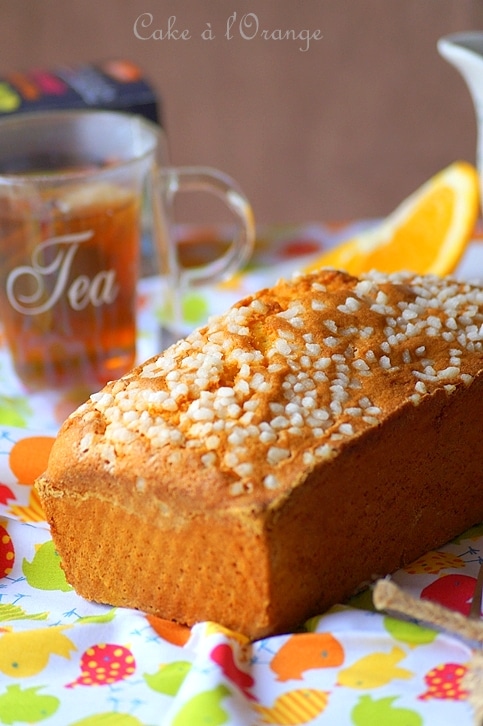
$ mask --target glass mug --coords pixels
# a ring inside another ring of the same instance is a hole
[[[158,126],[138,116],[108,111],[53,111],[23,115],[0,121],[0,315],[16,374],[30,390],[37,390],[81,387],[94,390],[127,372],[136,362],[136,291],[140,270],[141,235],[143,220],[149,219],[160,273],[169,277],[170,304],[176,317],[176,288],[187,281],[216,282],[235,271],[249,258],[255,238],[251,205],[232,179],[211,168],[166,166],[165,137]],[[223,199],[236,218],[236,232],[230,245],[219,258],[193,270],[182,270],[172,231],[174,198],[179,191],[192,190],[210,191]]]

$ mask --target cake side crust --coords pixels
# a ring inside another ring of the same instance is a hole
[[[290,627],[324,611],[336,602],[343,602],[362,587],[409,564],[424,554],[445,544],[475,524],[483,521],[483,449],[481,445],[481,420],[483,396],[483,372],[470,387],[448,395],[441,391],[426,399],[416,410],[410,406],[394,414],[384,425],[369,432],[364,440],[355,440],[345,448],[344,453],[313,473],[273,516],[270,528],[269,547],[272,563],[274,601],[279,608],[279,617],[285,616]]]
[[[190,626],[204,620],[213,620],[253,638],[260,637],[272,630],[269,560],[262,524],[247,517],[245,525],[237,518],[207,514],[176,525],[168,519],[166,527],[146,525],[141,513],[135,514],[94,496],[81,498],[74,496],[44,498],[45,510],[67,580],[81,596],[94,601],[120,607],[130,607]]]

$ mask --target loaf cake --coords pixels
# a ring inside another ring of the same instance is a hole
[[[477,285],[429,276],[369,274],[359,279],[333,269],[287,279],[244,300],[122,378],[103,387],[65,421],[54,444],[47,470],[36,484],[67,579],[81,596],[98,602],[131,607],[188,625],[210,619],[253,639],[297,628],[308,618],[347,598],[362,584],[400,568],[483,520],[483,289]]]

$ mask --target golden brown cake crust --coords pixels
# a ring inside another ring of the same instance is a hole
[[[483,289],[470,284],[430,277],[369,275],[361,280],[336,271],[322,271],[261,291],[95,395],[66,421],[53,447],[48,469],[37,485],[68,577],[81,594],[93,599],[136,607],[189,624],[201,619],[215,619],[252,637],[286,629],[346,596],[362,581],[389,572],[483,519],[483,456],[479,435],[483,410]],[[106,548],[112,540],[109,567],[92,556],[99,542]],[[84,539],[74,526],[73,518],[84,522]]]

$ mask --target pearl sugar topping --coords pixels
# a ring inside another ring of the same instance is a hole
[[[465,367],[465,360],[483,357],[483,289],[469,284],[427,276],[370,274],[359,280],[330,270],[312,275],[295,277],[236,305],[141,367],[137,372],[107,386],[76,413],[89,419],[94,408],[105,420],[104,446],[109,449],[108,466],[115,466],[116,455],[138,437],[148,440],[152,449],[168,446],[191,449],[200,456],[201,467],[218,467],[230,474],[229,494],[236,497],[259,486],[274,492],[281,487],[281,469],[295,462],[309,469],[333,457],[346,440],[383,421],[392,400],[385,392],[389,378],[403,391],[405,400],[417,406],[422,397],[443,386],[451,394],[457,384],[469,385],[474,377]]]

